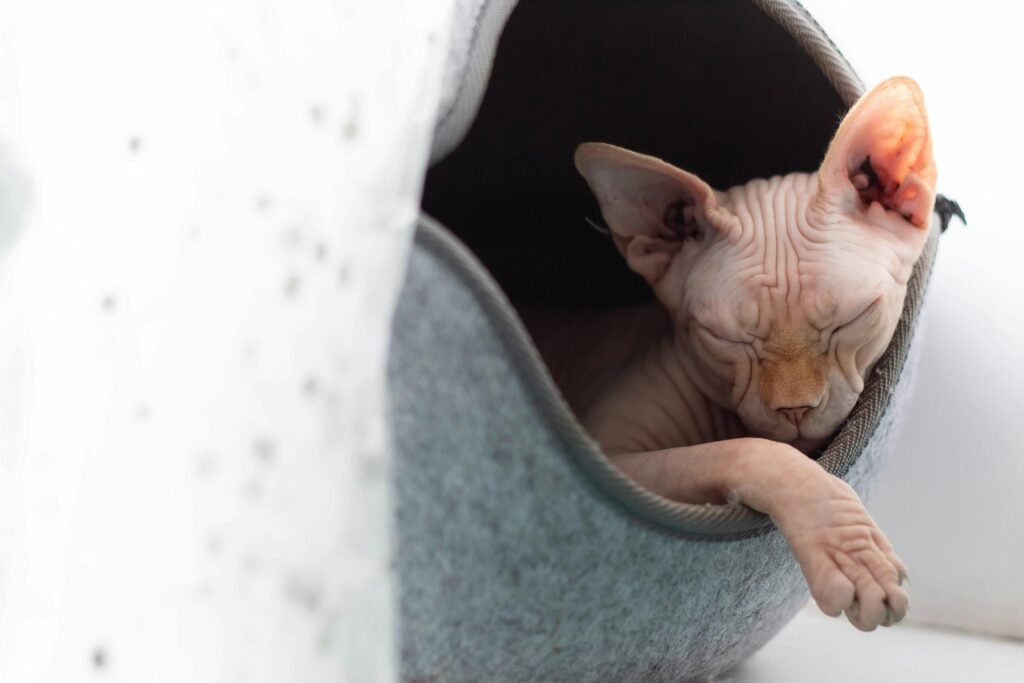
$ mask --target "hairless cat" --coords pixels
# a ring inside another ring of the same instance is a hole
[[[606,144],[586,143],[576,151],[576,165],[596,196],[613,239],[630,268],[648,281],[657,302],[644,307],[566,318],[526,317],[557,383],[585,427],[619,468],[655,493],[687,503],[741,503],[769,515],[787,539],[820,609],[833,617],[845,612],[852,625],[866,631],[902,620],[908,607],[906,569],[854,491],[804,454],[825,443],[852,410],[867,377],[894,334],[913,266],[925,245],[935,198],[936,174],[921,89],[909,78],[892,78],[864,95],[844,118],[818,171],[754,180],[721,193],[694,175],[660,160]]]

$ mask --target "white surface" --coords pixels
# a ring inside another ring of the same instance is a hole
[[[965,228],[956,221],[943,238],[928,297],[928,314],[918,383],[901,440],[868,503],[907,564],[913,581],[913,619],[1024,638],[1024,419],[1020,418],[1024,383],[1024,235],[1022,213],[1024,141],[1024,88],[1020,87],[1022,5],[998,0],[980,0],[970,3],[875,0],[842,3],[831,0],[805,0],[805,4],[848,57],[869,86],[893,74],[909,74],[923,86],[933,129],[940,190],[960,201],[971,224]],[[1024,666],[1014,680],[1024,680]]]
[[[384,418],[384,372],[390,314],[402,276],[437,99],[449,0],[187,0],[170,4],[124,0],[5,0],[0,12],[0,249],[0,389],[0,681],[6,683],[103,681],[376,683],[395,679],[393,600],[389,569],[390,477]],[[31,181],[36,201],[20,240],[11,248],[11,221],[21,204],[10,201],[13,158]]]
[[[732,673],[717,680],[732,683],[900,683],[1015,683],[1024,680],[1024,643],[966,635],[961,633],[903,624],[869,633],[858,632],[843,618],[833,619],[804,610],[765,648]]]

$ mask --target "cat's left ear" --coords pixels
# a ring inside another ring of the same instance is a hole
[[[877,201],[885,210],[895,212],[917,228],[928,229],[935,199],[936,170],[932,153],[931,137],[922,92],[914,81],[904,76],[886,80],[861,98],[846,115],[829,148],[819,171],[821,192],[846,209],[864,211]]]
[[[633,271],[641,275],[653,286],[659,281],[685,242],[703,234],[704,228],[720,226],[725,219],[713,189],[698,177],[659,159],[604,143],[584,143],[576,150],[575,163],[596,197],[616,245]]]

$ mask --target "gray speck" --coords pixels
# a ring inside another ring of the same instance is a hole
[[[254,455],[261,461],[268,464],[274,460],[276,453],[276,448],[274,442],[268,438],[260,438],[255,441],[253,447]]]
[[[251,363],[255,361],[259,358],[260,352],[259,344],[255,341],[249,341],[242,346],[241,353],[243,360],[247,363]]]
[[[308,611],[313,612],[320,606],[322,598],[322,591],[320,586],[316,582],[298,577],[294,576],[289,576],[285,581],[283,587],[283,594],[286,599],[294,603]]]
[[[251,573],[253,574],[259,572],[262,568],[262,562],[256,557],[251,555],[247,555],[242,558],[241,563],[242,570],[247,573]]]
[[[329,614],[323,620],[318,638],[318,649],[322,655],[326,655],[331,654],[333,644],[336,618],[336,614]]]
[[[324,108],[318,104],[314,104],[309,107],[309,115],[311,122],[315,125],[320,125],[324,122],[326,115]]]
[[[272,200],[267,194],[260,194],[256,197],[255,204],[256,211],[263,212],[269,211],[272,207]]]
[[[356,139],[359,135],[360,130],[359,125],[359,121],[356,115],[353,112],[343,124],[341,132],[344,139],[350,141]]]
[[[116,297],[112,295],[107,295],[103,297],[101,302],[101,306],[104,311],[110,313],[115,311],[118,303]]]
[[[340,287],[346,287],[349,283],[351,274],[349,265],[347,263],[342,265],[338,268],[337,275],[337,282]]]
[[[303,236],[301,230],[297,227],[293,227],[288,229],[285,236],[286,246],[294,248],[300,246],[303,240]]]
[[[301,277],[296,274],[291,274],[286,279],[283,286],[283,291],[286,297],[291,298],[297,296],[301,288],[302,282]]]
[[[257,479],[253,478],[247,481],[243,489],[243,492],[246,498],[250,500],[257,500],[261,498],[263,494],[263,483]]]
[[[212,453],[202,453],[197,458],[195,464],[195,472],[198,477],[203,478],[210,477],[215,473],[216,467],[216,461]]]
[[[341,408],[344,404],[341,396],[336,392],[328,392],[325,396],[325,405],[331,412],[340,413]]]
[[[139,403],[135,408],[134,415],[136,420],[141,422],[147,420],[151,414],[151,410],[149,406],[143,403]]]
[[[304,382],[302,388],[303,392],[307,397],[312,398],[318,395],[320,387],[319,382],[316,377],[308,377]]]
[[[328,247],[326,243],[318,242],[314,249],[314,256],[317,261],[321,262],[325,261],[328,254]]]
[[[222,552],[224,544],[222,538],[218,535],[212,534],[207,537],[206,548],[208,554],[212,556],[219,556]]]
[[[141,138],[137,136],[134,136],[129,139],[128,143],[128,147],[130,151],[134,154],[140,152],[142,148],[142,142]]]
[[[92,664],[97,669],[104,669],[108,664],[108,656],[105,649],[101,646],[97,646],[92,653]]]

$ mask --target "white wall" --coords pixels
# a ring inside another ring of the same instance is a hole
[[[968,3],[874,0],[845,3],[806,0],[806,4],[870,86],[888,76],[905,73],[918,80],[924,90],[932,124],[940,190],[959,200],[971,224],[966,228],[955,222],[943,238],[928,297],[928,316],[915,396],[902,439],[869,505],[910,568],[913,620],[1024,638],[1024,360],[1024,231],[1022,227],[1024,136],[1022,132],[1021,39],[1024,6],[996,0],[981,0]]]
[[[373,682],[394,680],[394,631],[388,531],[391,513],[383,388],[389,317],[399,286],[436,104],[449,0],[188,0],[166,4],[125,0],[8,0],[0,5],[0,479],[0,681],[11,682],[136,681],[190,683],[233,681]],[[11,178],[31,181],[35,203],[19,242],[10,246],[19,194],[12,195]]]

